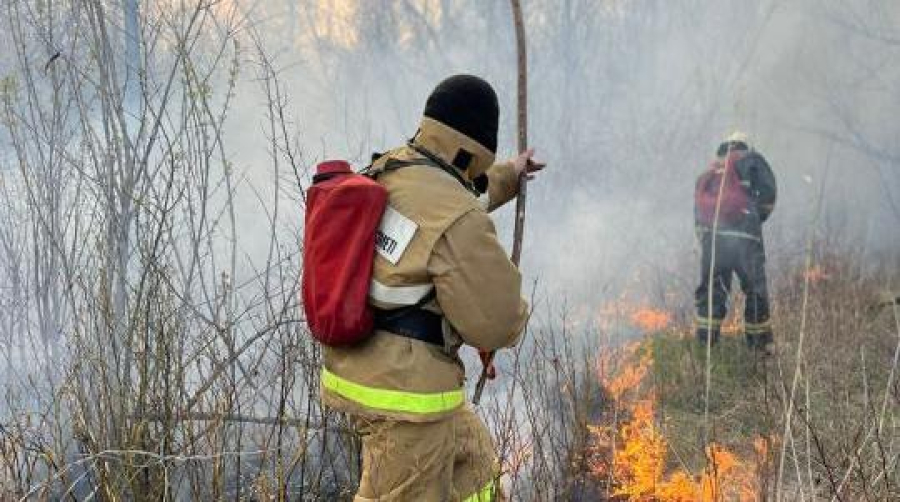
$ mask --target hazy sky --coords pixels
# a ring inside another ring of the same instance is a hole
[[[890,112],[898,104],[891,82],[897,82],[900,45],[882,40],[896,24],[900,10],[887,1],[848,6],[836,1],[741,2],[657,1],[597,2],[573,1],[525,1],[530,53],[530,137],[540,156],[550,162],[550,169],[532,186],[523,271],[551,290],[575,296],[619,289],[626,284],[668,278],[679,287],[690,288],[697,272],[693,251],[692,193],[695,177],[706,167],[720,139],[736,128],[746,131],[774,168],[781,188],[779,205],[766,233],[773,262],[798,259],[810,228],[819,194],[826,195],[818,229],[836,241],[876,251],[897,250],[900,218],[888,196],[900,188],[898,168],[883,157],[862,154],[857,135],[896,158],[897,122]],[[267,38],[282,68],[307,158],[346,157],[363,163],[370,152],[399,145],[413,133],[426,96],[439,79],[459,71],[483,75],[497,87],[502,105],[501,156],[510,156],[514,137],[515,65],[511,23],[507,3],[453,2],[365,3],[370,12],[347,0],[331,13],[321,3],[288,31],[299,34],[291,45],[280,35]],[[253,179],[264,178],[265,166],[257,161],[258,148],[234,149]],[[509,242],[509,210],[497,215],[504,242]],[[290,25],[273,5],[269,14],[282,27]],[[314,42],[311,31],[325,37]]]

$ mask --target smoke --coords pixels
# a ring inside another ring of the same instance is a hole
[[[668,290],[682,290],[687,303],[698,272],[692,218],[694,178],[707,166],[720,139],[735,129],[745,130],[773,167],[779,182],[779,203],[765,233],[774,269],[798,261],[811,233],[837,246],[873,257],[896,254],[900,239],[900,183],[896,82],[900,74],[900,8],[889,2],[870,0],[850,6],[837,0],[739,1],[706,2],[535,0],[524,3],[529,47],[529,140],[549,167],[530,188],[523,272],[547,297],[593,303],[627,292],[660,300]],[[238,178],[236,220],[241,269],[251,277],[268,251],[270,226],[260,222],[272,217],[273,201],[279,200],[283,246],[295,238],[303,217],[292,172],[282,161],[276,170],[257,42],[267,54],[281,81],[289,130],[307,170],[325,158],[346,158],[363,167],[372,153],[400,145],[414,133],[425,99],[437,81],[458,72],[479,74],[493,83],[501,99],[500,158],[514,154],[516,76],[514,36],[509,6],[504,2],[470,2],[459,0],[399,2],[359,0],[236,2],[218,11],[237,13],[226,25],[243,29],[243,58],[225,146]],[[511,243],[511,207],[495,213],[502,242]],[[211,85],[213,94],[226,86],[220,81]]]
[[[810,236],[867,257],[894,256],[900,244],[900,182],[896,82],[900,74],[900,8],[885,0],[868,0],[851,5],[837,0],[670,2],[655,0],[535,0],[524,3],[529,49],[529,140],[549,167],[530,188],[523,269],[528,284],[536,283],[547,298],[593,303],[627,292],[660,300],[673,290],[684,292],[678,307],[686,307],[698,272],[692,217],[694,179],[708,164],[720,139],[735,129],[745,130],[773,167],[779,182],[779,203],[765,233],[774,272],[799,260]],[[307,171],[325,158],[346,158],[363,167],[371,154],[403,144],[415,131],[425,99],[437,81],[458,72],[479,74],[493,83],[501,99],[500,158],[514,154],[516,76],[514,34],[507,2],[346,0],[253,2],[236,0],[217,5],[222,30],[241,29],[243,56],[237,90],[229,116],[225,152],[232,160],[238,182],[236,220],[242,282],[255,274],[269,250],[270,226],[261,222],[273,216],[273,201],[279,200],[279,244],[293,247],[303,216],[293,174],[283,161],[276,167],[257,42],[271,59],[286,98],[287,127]],[[511,207],[495,213],[502,242],[511,244]],[[4,147],[4,169],[13,166],[10,152]],[[211,83],[212,93],[223,92],[225,81]],[[309,184],[309,171],[301,173],[301,185]],[[14,69],[0,65],[1,79]]]
[[[641,294],[652,294],[644,279],[662,279],[688,292],[696,274],[692,213],[694,179],[707,166],[720,139],[736,128],[745,131],[774,168],[780,185],[779,204],[765,234],[774,264],[797,260],[811,231],[851,250],[877,255],[898,249],[898,222],[897,122],[890,111],[898,104],[891,85],[899,75],[897,31],[889,21],[900,17],[900,9],[885,1],[852,8],[836,1],[747,2],[575,1],[525,3],[530,55],[530,141],[551,166],[531,187],[523,271],[553,296],[601,298],[631,287]],[[414,132],[426,96],[439,80],[458,71],[482,75],[495,85],[501,97],[501,158],[514,153],[515,55],[509,8],[504,2],[341,2],[302,3],[296,8],[319,16],[302,15],[297,40],[267,36],[269,47],[276,47],[308,162],[338,156],[364,164],[370,153],[399,145]],[[233,148],[249,171],[262,169],[258,146]],[[495,214],[503,241],[510,242],[510,208]],[[272,10],[252,12],[258,18],[283,19],[272,1]]]
[[[810,238],[872,261],[896,260],[900,243],[900,127],[896,83],[900,77],[900,4],[886,0],[699,1],[627,0],[528,0],[524,2],[529,45],[529,140],[549,167],[530,188],[523,270],[527,287],[537,284],[540,307],[567,304],[586,315],[600,303],[630,295],[663,306],[667,312],[688,313],[699,268],[693,232],[693,185],[722,138],[736,128],[746,131],[774,168],[780,187],[779,205],[765,231],[773,278],[801,259]],[[280,302],[290,312],[294,299],[269,298],[268,282],[284,283],[289,297],[300,263],[301,197],[316,161],[344,157],[362,168],[371,153],[402,145],[415,131],[426,97],[437,82],[454,73],[474,73],[494,83],[501,100],[500,158],[514,154],[516,77],[513,28],[508,3],[467,0],[230,0],[203,10],[208,30],[192,64],[215,75],[193,90],[211,93],[217,103],[225,102],[230,63],[232,30],[239,31],[237,86],[227,115],[224,150],[221,170],[234,174],[235,232],[228,222],[223,183],[210,183],[211,216],[217,223],[202,227],[203,251],[193,256],[202,279],[185,278],[185,292],[210,289],[195,297],[153,299],[156,317],[167,318],[170,304],[180,305],[171,331],[205,355],[209,344],[220,345],[197,365],[216,364],[240,342],[277,328],[268,307]],[[102,207],[80,207],[103,194],[65,199],[67,191],[102,185],[69,164],[74,161],[96,169],[79,147],[78,126],[53,132],[71,142],[43,151],[38,140],[25,147],[29,154],[72,153],[29,165],[15,157],[9,126],[0,130],[0,247],[0,346],[4,360],[0,380],[23,398],[25,408],[55,400],[56,392],[27,383],[33,373],[55,375],[83,350],[105,354],[109,344],[101,337],[73,340],[78,322],[92,329],[104,317],[92,283],[82,286],[86,298],[70,296],[71,280],[87,284],[108,259],[90,237],[103,233]],[[0,43],[20,48],[0,57],[0,100],[13,111],[23,65],[36,67],[41,89],[53,83],[44,67],[58,47],[65,52],[55,65],[77,68],[82,48],[76,24],[66,22],[84,3],[72,2],[73,10],[42,10],[47,2],[22,2],[0,14],[1,25],[27,23],[25,33],[0,32]],[[223,314],[236,328],[235,338],[224,347],[219,328],[196,313],[229,294],[237,284],[239,313]],[[263,51],[277,73],[287,120],[284,131],[271,117],[269,67],[260,63]],[[162,46],[176,43],[162,37],[146,67],[151,81],[161,81],[175,54]],[[33,173],[65,211],[26,198],[25,181]],[[78,224],[47,229],[35,214],[83,214],[86,237]],[[76,270],[60,272],[60,252],[42,242],[74,242]],[[511,244],[511,206],[495,213],[502,243]],[[270,411],[273,405],[246,374],[254,394],[244,410]],[[72,351],[41,350],[42,336],[72,342]],[[234,238],[238,277],[222,278]],[[285,159],[285,145],[296,146],[299,180]],[[284,371],[269,384],[292,390],[294,375]],[[297,260],[282,269],[263,266],[272,255]],[[68,104],[73,116],[87,120],[99,110]],[[47,291],[56,295],[45,313],[34,305]],[[49,92],[29,98],[48,110],[54,107]],[[266,360],[275,376],[282,359],[279,352]],[[174,2],[147,2],[148,9],[175,9]],[[173,236],[190,214],[172,216]],[[153,268],[136,253],[129,266]],[[0,419],[18,412],[11,404],[0,408]],[[154,318],[162,340],[171,326]],[[115,370],[131,376],[128,363],[115,361]],[[93,378],[90,367],[75,365],[85,380]],[[180,382],[190,388],[199,372]],[[148,205],[141,217],[157,215]],[[96,241],[112,244],[115,234]]]

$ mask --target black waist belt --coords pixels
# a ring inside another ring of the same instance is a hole
[[[376,309],[374,313],[374,323],[375,329],[387,331],[397,335],[421,341],[443,347],[444,343],[442,328],[442,316],[420,308],[400,309],[396,311]]]

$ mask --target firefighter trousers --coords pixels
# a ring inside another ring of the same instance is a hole
[[[718,339],[722,322],[727,317],[732,279],[736,274],[746,299],[744,314],[744,331],[747,343],[754,348],[763,348],[772,342],[773,337],[770,320],[770,308],[765,266],[765,252],[763,240],[746,236],[718,235],[713,259],[713,240],[710,233],[706,233],[701,237],[702,251],[701,282],[695,293],[697,337],[704,342],[710,335],[715,343]]]
[[[352,423],[362,440],[362,474],[359,489],[353,502],[402,502],[411,501],[434,502],[499,502],[505,500],[500,493],[496,478],[497,467],[490,433],[477,415],[467,407],[440,421],[420,423],[380,418],[353,417]]]

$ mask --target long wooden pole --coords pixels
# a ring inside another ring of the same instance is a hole
[[[510,0],[515,30],[518,75],[517,80],[517,144],[519,153],[523,152],[528,148],[527,129],[527,52],[526,36],[520,0]],[[514,236],[511,260],[516,266],[520,264],[525,223],[525,214],[527,195],[527,165],[520,175],[516,203]],[[488,374],[496,352],[491,352],[484,363],[473,397],[473,403],[478,405],[488,378]]]
[[[517,65],[518,69],[517,88],[517,106],[518,152],[523,152],[528,148],[527,127],[527,48],[525,30],[521,7],[519,0],[511,0],[514,21],[517,50]],[[519,176],[519,188],[516,203],[513,249],[511,259],[516,266],[520,265],[525,222],[525,214],[527,194],[527,168]]]

